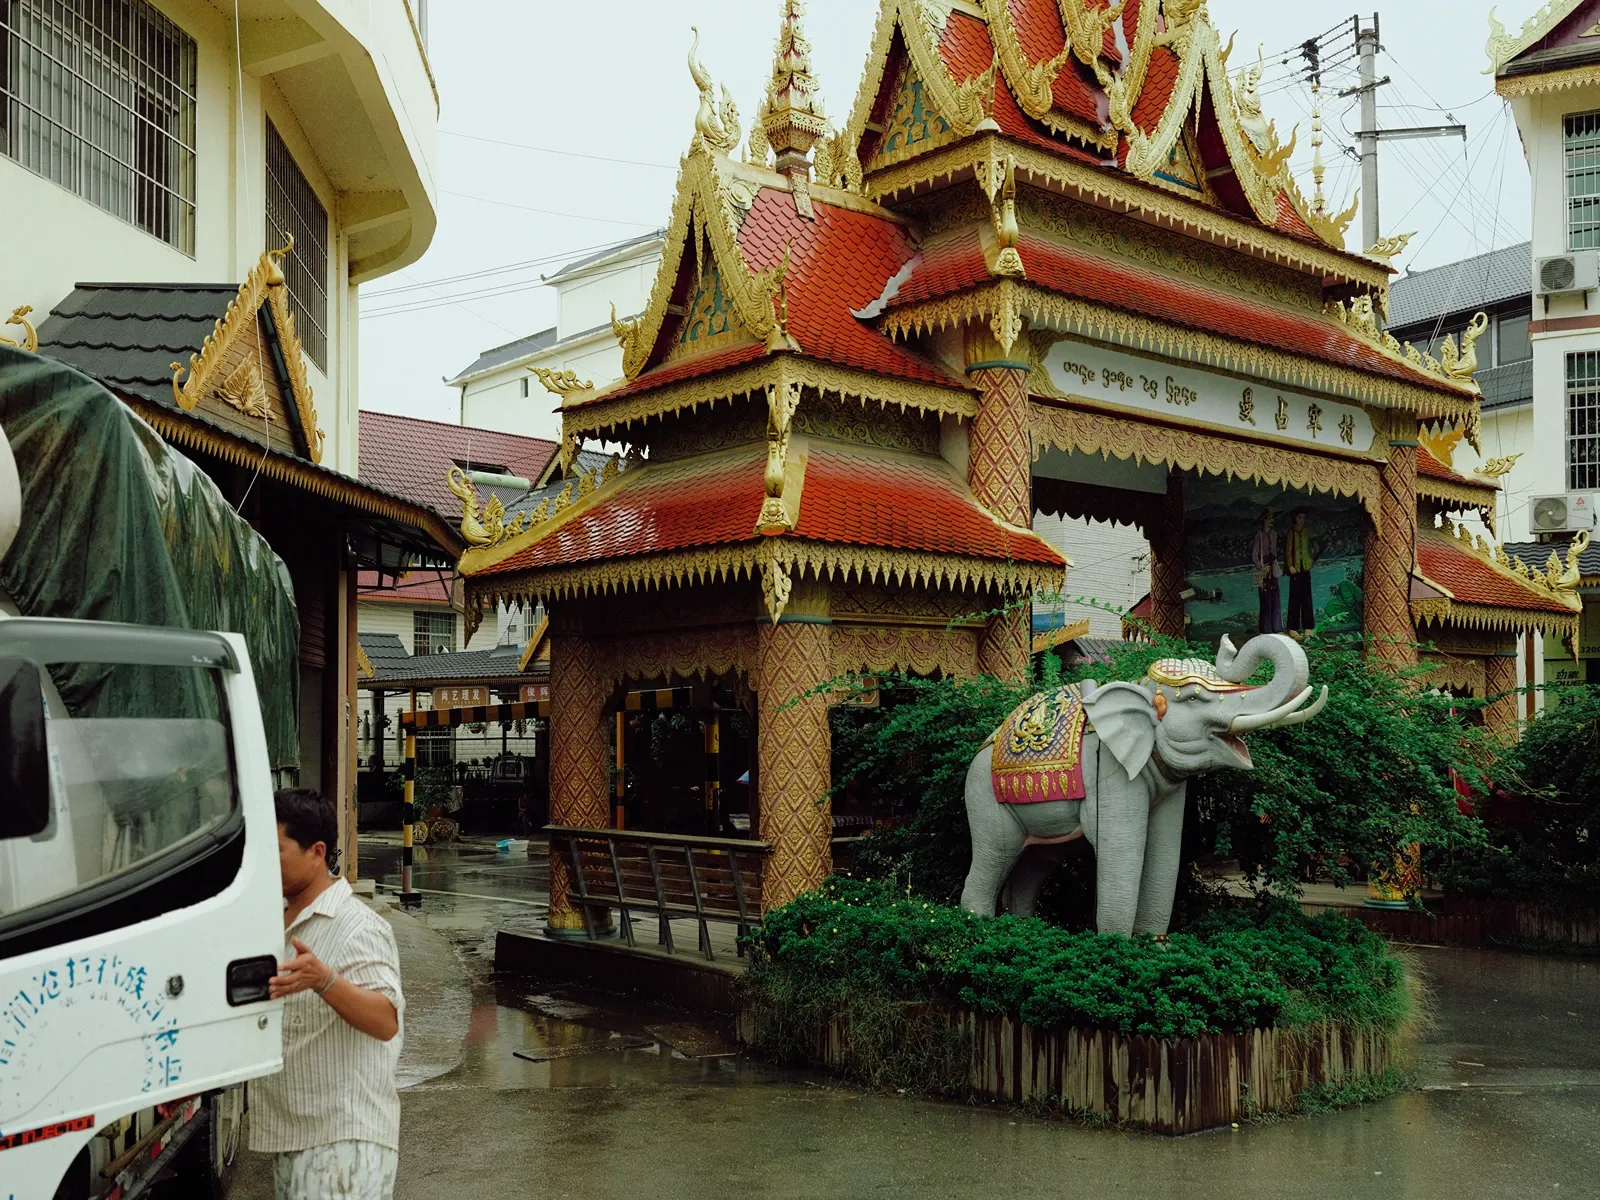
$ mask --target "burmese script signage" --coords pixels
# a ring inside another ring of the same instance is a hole
[[[433,692],[433,706],[434,710],[462,707],[478,707],[490,704],[489,691],[486,686],[453,686],[435,688]]]
[[[1192,367],[1176,365],[1074,341],[1061,341],[1052,346],[1044,362],[1052,382],[1063,393],[1154,415],[1275,439],[1335,450],[1365,452],[1371,449],[1375,433],[1369,417],[1361,408]]]

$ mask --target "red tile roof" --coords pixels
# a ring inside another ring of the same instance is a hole
[[[450,604],[454,573],[450,571],[434,572],[415,572],[403,577],[392,586],[384,586],[378,572],[362,570],[358,574],[358,589],[361,601],[366,601],[412,605],[424,603],[431,604]]]
[[[1065,562],[1058,552],[1037,535],[1004,527],[976,504],[962,483],[942,461],[813,442],[807,459],[798,522],[792,536],[806,540],[1051,565]],[[542,538],[479,574],[493,575],[761,540],[754,528],[764,499],[765,448],[753,445],[744,451],[641,467],[624,475],[610,492]]]
[[[757,195],[739,233],[740,250],[750,270],[760,271],[776,265],[787,251],[790,261],[786,278],[789,330],[805,356],[872,373],[962,389],[966,382],[905,346],[890,341],[853,314],[879,297],[887,281],[918,253],[908,229],[893,220],[813,199],[811,221],[800,216],[789,191],[765,186]],[[633,380],[586,403],[607,401],[754,362],[768,354],[764,345],[745,345],[648,369]]]
[[[1057,293],[1103,303],[1149,317],[1255,343],[1454,394],[1458,390],[1391,357],[1321,315],[1299,312],[1218,288],[1200,286],[1132,263],[1119,261],[1025,234],[1018,244],[1029,282]],[[975,233],[952,239],[927,250],[912,277],[903,284],[888,307],[901,307],[989,281],[989,274]]]
[[[1433,456],[1425,446],[1419,444],[1417,466],[1420,475],[1447,481],[1470,487],[1474,486],[1485,488],[1492,491],[1498,490],[1496,485],[1467,476],[1446,466]]]
[[[804,539],[1044,564],[1065,563],[1059,552],[1038,536],[1006,528],[976,504],[964,485],[942,460],[883,455],[864,450],[812,443],[807,465],[798,523],[793,535]]]
[[[511,474],[535,480],[558,450],[555,443],[546,440],[366,410],[359,412],[359,480],[447,514],[459,513],[460,503],[447,486],[446,473],[458,460],[506,467]]]
[[[1449,591],[1457,602],[1482,606],[1552,613],[1570,617],[1577,612],[1549,595],[1538,591],[1459,544],[1448,534],[1425,530],[1418,533],[1417,546],[1419,572],[1429,581]]]
[[[1053,60],[1064,48],[1066,40],[1057,0],[1009,0],[1013,25],[1020,46],[1030,64]],[[1104,94],[1074,55],[1057,75],[1053,84],[1053,101],[1057,108],[1098,127],[1105,119]],[[1104,55],[1113,62],[1121,62],[1114,35],[1107,29]]]

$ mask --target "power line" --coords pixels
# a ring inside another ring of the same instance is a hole
[[[614,243],[600,243],[594,245],[539,257],[512,264],[402,285],[392,288],[365,291],[364,296],[368,298],[385,297],[399,293],[420,290],[442,285],[542,266],[568,258],[576,258],[603,248]]]
[[[666,170],[678,170],[677,165],[580,153],[513,141],[491,138],[452,131],[440,130],[441,135],[465,140],[547,154],[621,165],[627,165]]]
[[[611,219],[582,214],[563,212],[502,201],[470,194],[441,189],[442,194],[507,208],[549,216],[640,228],[655,228],[654,223]]]

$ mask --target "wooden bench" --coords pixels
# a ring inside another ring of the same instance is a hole
[[[699,949],[707,959],[715,959],[707,924],[713,921],[734,924],[741,936],[760,919],[762,866],[771,849],[767,842],[552,825],[546,827],[553,855],[559,855],[571,873],[571,900],[581,911],[589,940],[610,925],[610,910],[618,910],[622,934],[630,947],[636,945],[632,913],[651,913],[658,921],[658,941],[674,954],[673,919],[691,919],[697,922]]]

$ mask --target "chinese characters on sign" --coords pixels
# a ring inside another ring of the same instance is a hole
[[[524,703],[537,703],[550,701],[550,686],[547,682],[537,684],[522,684],[520,690],[520,701]]]
[[[1186,423],[1200,423],[1308,446],[1330,444],[1323,434],[1338,429],[1338,446],[1360,453],[1372,448],[1374,433],[1370,416],[1356,405],[1259,382],[1247,385],[1241,378],[1183,364],[1152,359],[1093,343],[1064,338],[1048,350],[1043,365],[1060,397],[1073,401],[1089,401]]]
[[[488,688],[483,686],[436,687],[433,692],[433,706],[434,710],[461,707],[477,707],[489,705],[490,701]]]

